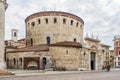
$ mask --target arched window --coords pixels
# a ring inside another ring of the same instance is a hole
[[[33,40],[32,37],[30,41],[32,47],[33,44]]]
[[[73,20],[71,20],[71,25],[73,25]]]
[[[74,42],[76,42],[76,38],[74,38]]]
[[[38,24],[42,23],[41,22],[40,18],[39,20],[38,18]]]
[[[14,57],[13,60],[14,65],[16,65],[16,59]]]
[[[20,65],[22,65],[22,58],[20,58],[19,61],[20,61]]]
[[[14,34],[15,38],[17,36],[15,31]]]
[[[46,17],[45,21],[47,25],[48,23],[48,19]]]
[[[77,21],[76,26],[77,28],[79,24],[79,23]]]
[[[63,22],[63,24],[66,24],[66,19],[64,17]]]
[[[47,44],[50,44],[50,37],[45,38],[47,39]]]
[[[55,17],[54,19],[54,23],[57,23],[57,19]]]
[[[32,21],[31,26],[34,27],[35,25],[34,21],[33,23]]]

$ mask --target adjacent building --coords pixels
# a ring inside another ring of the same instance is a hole
[[[120,35],[117,35],[115,36],[113,42],[114,40],[114,57],[115,67],[120,67]]]
[[[109,48],[111,47],[109,45],[101,44],[102,48],[103,57],[102,61],[103,59],[103,67],[106,67],[107,65],[111,65],[110,58],[111,54]]]

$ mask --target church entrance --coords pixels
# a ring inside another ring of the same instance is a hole
[[[95,52],[91,52],[90,57],[90,62],[91,66],[90,64],[91,70],[95,70],[95,67],[96,63],[95,65],[96,56]]]
[[[45,70],[45,67],[47,63],[47,61],[46,57],[43,57],[42,60],[42,69]]]

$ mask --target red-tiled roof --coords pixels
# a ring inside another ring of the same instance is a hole
[[[49,50],[49,46],[45,44],[38,44],[40,45],[29,46],[17,49],[14,51],[8,51],[11,52],[25,52],[38,51],[48,51]]]
[[[19,49],[15,46],[8,46],[4,48],[11,49]]]
[[[29,16],[25,19],[25,22],[30,21],[28,20],[32,19],[36,17],[45,16],[64,16],[69,17],[75,19],[79,21],[84,25],[84,21],[82,20],[83,19],[73,14],[65,12],[57,11],[45,11],[43,12],[38,12],[33,14]]]
[[[55,43],[54,43],[49,46],[58,46],[71,47],[82,47],[81,43],[77,42],[66,41]]]

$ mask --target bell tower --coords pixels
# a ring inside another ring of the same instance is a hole
[[[13,29],[11,30],[12,40],[16,42],[18,41],[18,30],[17,29]]]
[[[5,33],[4,35],[5,22],[5,10],[7,9],[7,5],[6,0],[0,0],[0,68],[5,68],[6,67],[4,59],[4,49],[5,51],[4,46],[4,39]]]

